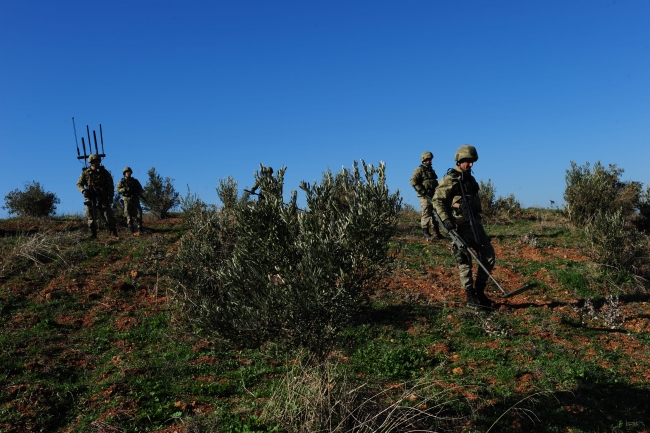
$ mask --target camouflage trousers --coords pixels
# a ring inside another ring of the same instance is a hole
[[[142,225],[142,210],[139,198],[131,198],[123,197],[124,215],[127,221],[129,228],[133,228],[134,221],[140,229]]]
[[[97,220],[103,216],[109,229],[113,229],[115,226],[115,221],[113,217],[111,202],[107,199],[101,201],[96,205],[93,214],[93,208],[90,204],[85,206],[85,215],[87,219],[88,227],[93,231],[97,230],[99,221],[94,220],[96,216]]]
[[[481,267],[477,265],[476,281],[474,286],[474,282],[472,270],[472,260],[471,256],[467,251],[460,249],[454,245],[452,251],[458,264],[461,286],[465,289],[471,289],[475,287],[485,287],[489,278],[487,274]],[[496,261],[494,249],[491,244],[490,240],[481,224],[477,222],[477,230],[480,238],[480,242],[483,246],[480,251],[483,259],[484,265],[491,273]],[[457,231],[470,245],[474,245],[474,238],[470,223],[464,223],[459,226]]]
[[[433,214],[433,208],[431,202],[424,197],[418,196],[420,202],[421,208],[421,218],[420,222],[423,229],[428,229],[433,228],[437,233],[438,229],[438,223]]]

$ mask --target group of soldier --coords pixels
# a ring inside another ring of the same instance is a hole
[[[493,307],[494,303],[484,294],[489,276],[486,270],[490,273],[495,264],[495,252],[481,222],[481,205],[479,195],[479,185],[472,175],[473,164],[479,159],[475,146],[463,145],[457,151],[454,158],[456,164],[438,183],[438,177],[432,167],[433,154],[428,150],[421,155],[421,165],[414,170],[410,182],[416,191],[421,205],[421,216],[420,223],[425,239],[431,241],[442,239],[439,226],[440,222],[448,232],[453,230],[469,242],[480,255],[485,268],[479,267],[475,279],[472,273],[472,259],[467,249],[453,245],[452,250],[459,268],[460,281],[467,297],[467,305],[472,308]],[[88,159],[90,166],[83,170],[77,183],[77,187],[85,197],[85,211],[92,238],[97,237],[98,214],[102,215],[111,234],[116,237],[118,236],[112,209],[114,190],[113,176],[101,165],[101,157],[93,153]],[[122,170],[123,178],[117,183],[117,193],[121,194],[124,207],[124,214],[129,229],[134,235],[142,232],[142,209],[139,201],[143,193],[143,189],[139,181],[133,177],[131,168],[127,166]],[[269,166],[261,175],[269,177],[274,173]],[[258,180],[250,191],[254,194],[260,184]]]
[[[453,230],[464,239],[478,252],[487,271],[491,272],[495,264],[495,252],[481,222],[481,204],[479,196],[479,185],[472,174],[473,164],[479,159],[475,146],[463,145],[457,151],[454,158],[455,164],[440,181],[432,167],[433,154],[427,150],[421,156],[421,165],[415,169],[410,182],[416,191],[421,205],[421,217],[420,221],[424,236],[427,241],[433,241],[442,238],[439,228],[439,220],[448,232]],[[467,305],[472,308],[492,308],[495,304],[484,294],[489,276],[485,269],[479,265],[475,280],[472,273],[472,258],[466,248],[461,248],[454,243],[451,249],[458,265],[461,284],[467,296]]]
[[[104,218],[108,229],[114,237],[118,237],[116,225],[112,209],[114,194],[114,184],[112,175],[101,163],[101,157],[97,154],[91,154],[88,159],[90,166],[83,170],[76,185],[85,198],[85,213],[92,238],[97,238],[98,219],[100,215]],[[133,170],[127,165],[122,172],[124,177],[117,183],[117,191],[122,197],[124,212],[128,227],[132,234],[138,234],[143,231],[142,220],[142,211],[140,200],[143,194],[143,188],[139,181],[132,176]],[[137,225],[137,232],[134,224]]]

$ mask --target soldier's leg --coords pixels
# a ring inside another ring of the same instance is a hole
[[[429,230],[429,228],[431,221],[430,211],[428,209],[430,204],[426,198],[418,196],[420,202],[421,208],[421,219],[420,221],[423,234],[426,240],[432,240]]]
[[[123,212],[127,222],[127,226],[132,234],[134,232],[134,228],[132,215],[133,213],[131,208],[133,207],[132,202],[131,200],[125,200],[127,199],[123,200],[124,205],[124,209]]]
[[[85,205],[85,214],[87,221],[88,226],[91,232],[91,238],[96,238],[97,236],[97,225],[95,220],[93,216],[92,207],[87,205],[86,207]]]
[[[467,299],[467,306],[471,308],[478,308],[479,304],[476,298],[473,282],[471,256],[465,251],[454,245],[452,251],[456,259],[458,266],[461,285],[464,288]]]
[[[136,204],[135,209],[135,215],[139,232],[143,232],[142,215],[142,208],[138,199],[135,204]]]
[[[102,208],[103,214],[110,232],[113,236],[117,237],[118,236],[116,228],[116,224],[113,215],[112,207],[109,201],[105,200],[102,204]]]

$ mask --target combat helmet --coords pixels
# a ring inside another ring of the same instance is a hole
[[[430,151],[426,151],[422,153],[421,157],[421,161],[423,162],[427,159],[433,159],[434,156],[433,155]]]
[[[91,164],[95,161],[101,162],[101,159],[99,155],[97,154],[91,154],[88,158],[88,162]]]
[[[454,159],[457,163],[462,160],[469,160],[472,162],[476,162],[478,159],[478,154],[475,147],[468,144],[466,144],[459,147],[455,155]]]
[[[132,173],[133,173],[133,171],[130,166],[125,166],[122,172],[123,174],[127,172],[128,171]]]

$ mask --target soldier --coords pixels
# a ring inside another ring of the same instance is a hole
[[[273,172],[274,172],[272,167],[264,167],[261,171],[261,175],[266,178],[270,178],[273,174]],[[250,191],[251,193],[255,194],[257,189],[261,186],[261,178],[257,179]],[[263,190],[259,194],[259,198],[262,199],[264,198],[263,194]]]
[[[441,235],[439,229],[437,220],[433,218],[432,209],[432,205],[428,199],[433,197],[435,190],[438,185],[436,172],[431,168],[433,156],[432,152],[426,151],[421,156],[421,160],[422,164],[415,169],[410,182],[416,191],[421,205],[421,226],[425,239],[429,241],[436,239],[441,239]],[[430,226],[434,229],[432,235],[430,232]]]
[[[101,159],[99,155],[95,154],[91,154],[88,159],[90,167],[84,169],[81,174],[76,185],[85,198],[85,214],[88,220],[88,224],[91,230],[91,238],[97,238],[97,212],[103,214],[111,234],[116,237],[118,236],[114,219],[113,220],[112,206],[114,191],[114,185],[112,176],[101,164]]]
[[[472,166],[478,159],[478,154],[474,146],[468,145],[462,145],[455,154],[456,167],[449,170],[443,178],[436,190],[433,200],[433,206],[447,230],[455,229],[471,245],[476,248],[486,268],[491,272],[495,264],[495,253],[489,238],[480,222],[481,206],[479,196],[479,186],[471,172]],[[461,284],[466,293],[468,306],[472,308],[493,307],[493,302],[484,293],[489,275],[480,267],[478,268],[475,285],[473,281],[471,256],[467,251],[459,249],[455,244],[452,250],[458,264]],[[474,232],[471,225],[471,211],[474,216],[476,229],[479,239],[475,239]]]
[[[143,231],[142,222],[142,210],[140,202],[140,198],[144,192],[140,182],[132,176],[132,169],[127,165],[123,170],[123,178],[117,183],[117,192],[122,195],[124,210],[124,215],[127,221],[128,227],[131,233],[134,233],[134,218],[137,224],[137,232],[139,233]]]

